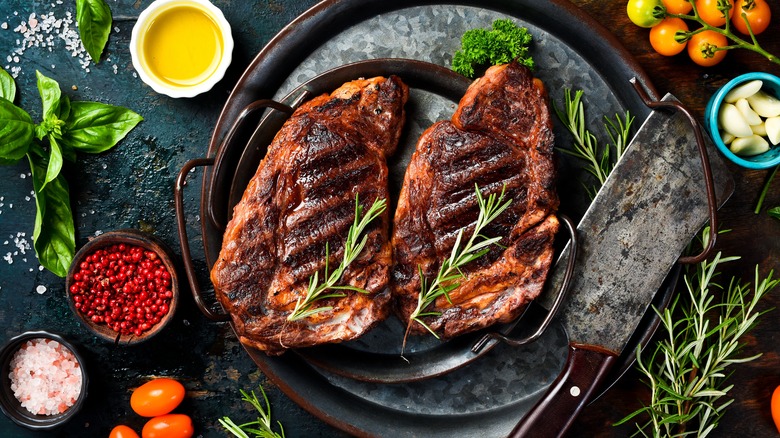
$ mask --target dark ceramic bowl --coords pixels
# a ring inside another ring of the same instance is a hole
[[[161,241],[153,235],[133,229],[122,229],[101,234],[87,242],[76,254],[66,278],[66,288],[69,304],[74,313],[83,325],[100,338],[112,342],[126,345],[139,343],[150,339],[162,330],[172,318],[178,303],[179,295],[179,285],[177,271],[169,248]],[[154,325],[139,336],[132,334],[122,334],[110,328],[104,323],[95,323],[90,318],[75,307],[74,297],[71,291],[71,287],[74,282],[74,274],[78,272],[81,263],[91,254],[99,249],[122,243],[141,247],[157,254],[170,275],[170,288],[173,295],[168,305],[168,312]]]
[[[0,351],[0,407],[5,415],[19,425],[35,430],[46,430],[55,428],[67,422],[79,412],[82,407],[87,396],[88,378],[83,359],[72,345],[59,335],[42,331],[30,331],[12,338]],[[72,352],[81,367],[82,375],[82,381],[79,396],[75,403],[64,412],[60,414],[50,415],[39,415],[33,414],[20,404],[11,389],[11,380],[9,376],[11,359],[24,343],[31,340],[41,338],[55,340]]]

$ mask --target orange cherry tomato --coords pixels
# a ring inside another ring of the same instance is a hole
[[[673,14],[687,14],[692,10],[692,6],[690,2],[686,0],[662,0],[666,9],[668,13]]]
[[[768,4],[765,0],[737,0],[735,4],[735,11],[732,17],[732,24],[738,31],[745,35],[750,35],[745,20],[749,23],[754,35],[757,35],[763,32],[768,28],[771,18],[771,10]],[[745,17],[741,16],[744,12]]]
[[[695,5],[701,19],[708,24],[715,27],[720,27],[724,25],[727,19],[724,15],[724,11],[718,10],[718,0],[696,0]],[[729,19],[731,18],[734,12],[734,4],[733,0],[727,0],[731,7],[726,13]]]
[[[110,433],[109,438],[140,438],[138,434],[134,430],[127,426],[123,425],[118,425],[112,429]]]
[[[683,32],[688,32],[688,25],[682,19],[670,17],[664,19],[661,23],[653,27],[650,31],[649,35],[651,44],[655,51],[660,54],[666,56],[672,56],[680,53],[686,48],[687,42],[680,43],[675,40],[675,36],[678,31]]]
[[[179,405],[185,396],[185,390],[182,384],[175,380],[168,378],[157,378],[146,383],[137,388],[132,394],[130,400],[131,408],[139,415],[146,417],[153,417],[169,413]]]
[[[165,414],[167,415],[158,416],[151,419],[144,425],[142,432],[142,438],[189,438],[193,436],[194,430],[192,422],[189,416],[182,414]]]
[[[706,67],[713,66],[719,63],[726,55],[726,50],[717,50],[715,49],[727,46],[727,37],[714,31],[703,31],[692,36],[688,43],[688,53],[691,59],[698,65]]]
[[[774,391],[771,398],[771,412],[775,425],[780,433],[780,386],[777,386]]]

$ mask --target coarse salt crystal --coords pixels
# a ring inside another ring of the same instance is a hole
[[[23,407],[32,413],[38,415],[51,415],[63,413],[69,408],[74,405],[80,394],[82,381],[81,367],[72,352],[57,341],[44,339],[34,339],[26,342],[14,355],[9,366],[10,371],[8,375],[11,381],[11,389]]]

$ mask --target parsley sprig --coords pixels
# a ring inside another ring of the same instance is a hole
[[[403,342],[405,346],[410,329],[415,322],[421,325],[438,339],[439,335],[428,325],[424,322],[423,318],[431,316],[440,316],[441,312],[433,310],[427,310],[439,297],[444,296],[448,302],[452,304],[449,293],[461,285],[456,281],[466,276],[461,269],[467,264],[484,255],[490,250],[490,246],[496,244],[501,240],[501,236],[489,238],[482,234],[484,229],[511,205],[511,200],[504,200],[505,194],[505,186],[499,195],[491,194],[485,200],[476,184],[475,188],[479,212],[472,235],[462,246],[464,227],[459,230],[449,258],[443,261],[436,276],[432,281],[428,282],[425,277],[420,266],[417,266],[421,281],[421,287],[417,306],[410,316]]]
[[[344,247],[344,254],[341,262],[336,269],[331,272],[329,265],[329,250],[326,243],[324,282],[320,283],[319,271],[309,278],[309,283],[305,296],[297,300],[295,308],[288,317],[287,321],[297,321],[325,311],[332,310],[332,306],[313,307],[316,302],[330,298],[339,298],[347,296],[343,291],[349,290],[361,293],[369,293],[365,290],[357,287],[346,285],[337,285],[341,278],[348,267],[361,253],[367,242],[368,236],[364,235],[362,240],[358,240],[361,234],[369,224],[386,210],[386,199],[376,199],[363,217],[362,214],[363,209],[360,204],[356,193],[355,200],[355,216],[353,224],[350,226]]]

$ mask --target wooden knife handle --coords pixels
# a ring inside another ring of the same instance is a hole
[[[589,401],[604,379],[617,358],[617,354],[601,347],[591,345],[570,343],[568,356],[563,370],[543,397],[519,423],[510,434],[509,438],[531,437],[535,438],[562,437],[569,428],[578,414]]]

